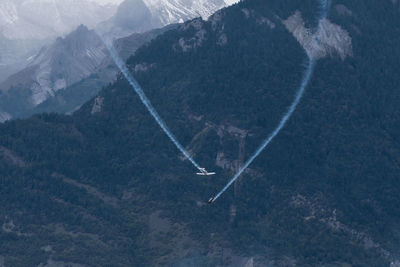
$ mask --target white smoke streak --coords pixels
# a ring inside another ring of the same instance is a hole
[[[278,125],[275,129],[255,152],[227,184],[211,201],[213,202],[219,198],[239,177],[248,167],[260,154],[270,143],[278,134],[285,125],[292,115],[298,105],[311,78],[314,68],[316,62],[314,58],[309,58],[305,73],[300,86],[297,92],[294,100],[290,106],[288,110],[284,115]],[[326,19],[328,14],[330,1],[328,0],[320,0],[321,8],[321,12],[319,16],[319,20]],[[320,25],[318,28],[318,32],[321,32]]]
[[[169,129],[165,123],[152,105],[150,101],[147,97],[139,84],[131,74],[126,65],[120,57],[117,52],[114,48],[112,44],[108,44],[102,37],[103,42],[109,51],[110,55],[121,72],[135,91],[144,105],[158,124],[164,132],[175,145],[190,162],[199,170],[202,168],[196,162],[179,142]],[[101,39],[101,35],[99,34],[99,35]]]

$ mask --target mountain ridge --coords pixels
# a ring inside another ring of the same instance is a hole
[[[99,66],[106,56],[105,46],[102,41],[94,31],[90,31],[85,26],[81,25],[77,30],[68,35],[66,38],[59,38],[50,46],[43,48],[27,67],[27,68],[12,76],[1,85],[4,94],[15,94],[14,90],[23,90],[32,91],[31,96],[27,99],[20,99],[21,102],[26,101],[26,108],[30,108],[38,105],[59,90],[63,89],[85,78],[94,72]]]
[[[12,118],[25,117],[39,111],[65,111],[68,106],[67,112],[74,110],[100,90],[102,86],[113,80],[116,71],[110,68],[107,75],[105,65],[113,65],[107,58],[104,47],[96,36],[93,30],[88,31],[87,27],[80,26],[64,37],[59,37],[52,43],[42,48],[34,57],[30,56],[29,61],[25,62],[26,67],[13,75],[0,84],[0,88],[3,92],[0,100],[2,104],[1,108],[5,115],[1,121]],[[164,0],[156,2],[144,2],[140,0],[125,0],[119,6],[115,15],[101,26],[96,27],[96,32],[102,32],[102,39],[118,40],[115,37],[131,36],[132,33],[144,33],[149,30],[160,28],[170,23],[187,20],[200,14],[207,15],[227,5],[221,0],[192,1],[186,2],[179,0]],[[125,45],[125,51],[120,51],[125,54],[134,52],[139,44],[135,44],[131,50]],[[47,1],[43,1],[40,6],[51,4]],[[79,64],[76,60],[80,60],[85,64]],[[29,1],[23,0],[21,6]],[[81,45],[84,38],[86,45]],[[71,87],[72,92],[66,92]],[[138,40],[143,39],[137,35]],[[154,36],[151,32],[148,36]],[[163,32],[155,30],[153,32]],[[44,105],[40,104],[47,101]]]

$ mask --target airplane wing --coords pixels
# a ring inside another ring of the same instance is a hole
[[[195,173],[198,175],[207,176],[217,174],[214,172],[206,172],[208,171],[204,168],[202,168],[198,169],[202,172]]]

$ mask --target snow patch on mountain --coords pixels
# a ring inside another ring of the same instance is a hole
[[[240,0],[225,0],[225,3],[228,5],[232,5],[236,3],[240,2]]]
[[[149,7],[153,15],[158,17],[163,25],[180,22],[180,20],[185,20],[200,16],[205,19],[206,19],[216,11],[221,8],[226,6],[225,1],[221,0],[198,0],[194,1],[180,0],[144,0],[145,4]]]
[[[323,58],[327,56],[332,56],[335,54],[339,56],[343,60],[348,56],[353,56],[352,44],[352,40],[348,32],[337,25],[331,22],[327,18],[319,21],[318,31],[314,31],[311,29],[305,27],[305,23],[300,12],[296,11],[294,15],[283,21],[283,23],[286,27],[293,35],[305,50],[308,56],[313,59]]]

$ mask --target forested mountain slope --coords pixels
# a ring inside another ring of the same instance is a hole
[[[0,126],[0,224],[0,260],[7,266],[30,266],[59,263],[81,264],[85,266],[243,266],[250,264],[257,266],[398,266],[400,255],[400,191],[399,97],[398,82],[400,31],[399,3],[390,1],[357,0],[332,2],[328,21],[321,22],[326,34],[316,42],[321,52],[309,86],[298,108],[284,129],[234,186],[212,205],[207,205],[206,200],[223,186],[277,124],[292,101],[303,75],[308,45],[318,23],[319,1],[281,1],[247,0],[217,13],[207,22],[196,19],[165,33],[137,51],[128,61],[129,68],[170,128],[198,161],[218,174],[210,179],[194,176],[195,170],[181,155],[156,124],[122,75],[113,83],[71,116],[48,114],[7,122]]]

